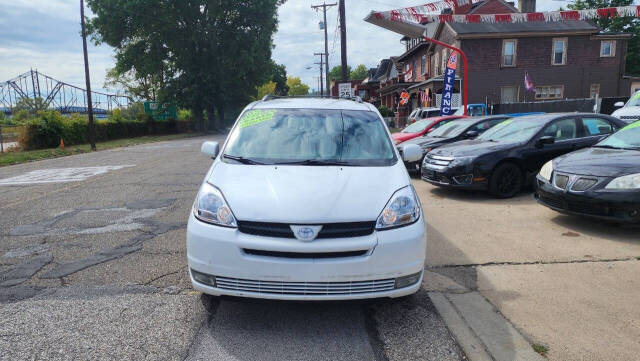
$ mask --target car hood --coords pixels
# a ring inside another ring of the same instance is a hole
[[[564,172],[573,174],[599,176],[606,177],[617,177],[629,174],[640,173],[640,151],[630,150],[609,149],[593,147],[570,153],[555,159],[554,162],[554,167],[556,171]]]
[[[434,150],[430,154],[443,156],[458,157],[479,156],[503,150],[508,149],[520,144],[519,142],[493,142],[478,140],[465,140],[445,145]]]
[[[370,221],[376,220],[393,193],[411,183],[401,160],[392,166],[382,167],[299,166],[282,166],[230,164],[217,161],[210,172],[207,181],[221,190],[236,218],[240,220],[307,224],[337,222]]]
[[[625,106],[614,111],[611,115],[615,117],[626,116],[639,116],[640,118],[640,106]]]
[[[429,147],[437,146],[450,142],[450,138],[439,138],[427,136],[425,137],[419,137],[409,140],[402,144],[415,144],[420,146],[424,148]]]
[[[416,137],[419,136],[419,133],[408,133],[396,132],[398,133],[393,133],[392,136],[393,140],[399,142],[403,142],[405,141]]]

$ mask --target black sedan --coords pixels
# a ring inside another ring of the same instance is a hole
[[[402,143],[402,145],[411,144],[417,144],[422,148],[423,158],[419,161],[405,164],[408,170],[415,170],[419,171],[423,160],[427,153],[432,150],[446,144],[450,144],[461,140],[477,138],[476,137],[492,127],[508,119],[508,115],[496,115],[494,116],[484,116],[468,118],[462,118],[451,121],[420,137],[415,138]]]
[[[541,167],[549,160],[576,150],[592,146],[604,138],[626,125],[622,120],[606,115],[586,113],[556,113],[512,118],[495,126],[473,140],[465,140],[438,148],[428,153],[422,165],[422,178],[429,183],[441,186],[482,190],[489,190],[492,195],[499,198],[509,198],[519,193],[525,185],[532,183]]]
[[[560,212],[594,217],[621,222],[640,223],[640,121],[626,127],[592,147],[561,156],[545,164],[537,177],[536,199],[541,204]]]

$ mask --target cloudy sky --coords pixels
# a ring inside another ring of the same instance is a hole
[[[32,68],[65,82],[84,87],[83,63],[79,21],[79,0],[0,0],[0,78],[0,82],[8,80]],[[318,65],[312,64],[320,59],[312,54],[324,51],[324,33],[317,26],[323,15],[311,9],[311,4],[319,4],[322,0],[288,0],[279,10],[279,30],[275,36],[275,46],[273,57],[278,63],[285,64],[289,75],[299,76],[314,89],[317,85]],[[364,64],[368,67],[375,67],[381,58],[402,54],[402,46],[397,35],[361,20],[372,10],[385,10],[422,4],[426,0],[346,0],[348,59],[350,65]],[[102,89],[106,70],[114,64],[112,49],[105,45],[97,47],[90,45],[89,50],[92,84],[94,89]],[[337,30],[337,6],[329,9],[327,16],[328,22],[330,67],[340,62],[340,42]],[[538,10],[555,10],[567,2],[552,0],[538,0]]]

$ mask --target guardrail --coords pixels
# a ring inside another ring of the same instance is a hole
[[[17,146],[18,139],[21,126],[13,125],[0,125],[0,153],[4,152],[13,147]]]

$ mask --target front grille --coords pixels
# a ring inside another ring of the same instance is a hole
[[[555,186],[561,189],[566,189],[568,183],[570,178],[568,176],[564,175],[558,175],[560,174],[556,175],[555,176],[554,182],[555,180]]]
[[[609,214],[609,210],[608,207],[600,205],[583,202],[568,202],[568,210],[576,213],[580,213],[590,215],[601,216],[605,216]]]
[[[427,153],[427,155],[425,159],[424,164],[431,164],[435,166],[441,167],[445,167],[449,165],[454,159],[453,157],[449,157],[434,155]]]
[[[448,184],[450,183],[450,179],[446,176],[442,174],[428,169],[424,169],[422,175],[423,179],[432,181],[444,184]]]
[[[349,295],[390,291],[394,289],[395,279],[389,279],[365,281],[339,282],[295,282],[273,281],[251,280],[231,278],[216,276],[216,286],[221,289],[236,291],[242,291],[266,294],[293,295]]]
[[[357,222],[333,223],[323,224],[321,230],[318,234],[317,238],[345,238],[365,236],[373,233],[375,226],[375,221]],[[238,221],[238,230],[243,233],[248,234],[268,237],[287,238],[295,238],[294,234],[290,227],[290,224],[282,223],[265,222],[243,221]]]
[[[288,258],[297,259],[326,259],[333,258],[356,257],[366,255],[368,252],[368,250],[362,250],[339,252],[321,252],[312,253],[290,252],[270,251],[251,249],[242,249],[246,254],[259,256],[270,257]]]
[[[539,200],[543,203],[549,206],[560,209],[564,208],[564,203],[560,200],[540,195]]]
[[[589,189],[598,183],[598,179],[588,178],[581,178],[574,182],[571,188],[572,191],[582,192],[587,190]]]

